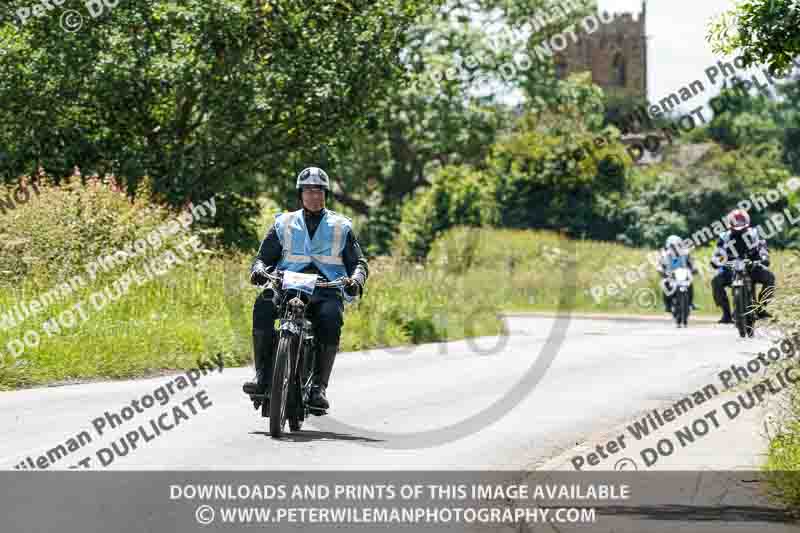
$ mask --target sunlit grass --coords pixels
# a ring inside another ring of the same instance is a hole
[[[585,311],[663,314],[655,271],[648,266],[646,277],[597,304],[588,289],[593,286],[611,283],[617,275],[612,267],[638,268],[646,259],[646,252],[608,243],[569,241],[552,232],[455,229],[435,243],[426,264],[416,264],[395,258],[377,258],[370,262],[371,273],[364,299],[347,309],[341,347],[343,351],[461,339],[467,337],[499,334],[502,330],[501,313],[511,311],[571,309]],[[28,348],[15,360],[7,355],[0,369],[0,387],[7,389],[81,378],[119,378],[143,375],[158,370],[188,368],[221,352],[229,366],[251,364],[252,305],[258,290],[246,283],[251,257],[242,254],[234,256],[199,256],[194,265],[175,266],[168,274],[139,287],[132,285],[129,293],[97,312],[87,303],[90,319],[51,336],[42,333],[41,324],[116,280],[125,270],[108,275],[11,331],[0,332],[0,348],[7,354],[7,343],[33,328],[40,332],[40,345]],[[27,301],[52,287],[52,280],[36,276],[12,291],[0,292],[0,313],[21,298]],[[708,280],[696,283],[696,299],[706,313],[713,310]],[[776,273],[781,284],[781,254],[775,254]],[[653,292],[646,301],[640,295],[643,288]]]

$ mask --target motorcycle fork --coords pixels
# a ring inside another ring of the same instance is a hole
[[[754,285],[752,280],[749,275],[744,278],[744,286],[746,289],[746,300],[752,308],[747,310],[749,312],[755,312],[755,302]]]

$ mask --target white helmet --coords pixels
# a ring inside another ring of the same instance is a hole
[[[670,235],[666,240],[665,248],[675,247],[677,249],[681,247],[682,241],[680,237],[675,235]]]
[[[298,190],[307,185],[314,185],[321,186],[325,191],[330,191],[329,178],[325,171],[317,167],[308,167],[300,172],[297,177],[296,188]]]

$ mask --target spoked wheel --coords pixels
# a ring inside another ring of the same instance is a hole
[[[681,324],[679,314],[678,295],[676,294],[670,301],[670,307],[672,315],[677,327],[680,327]]]
[[[745,287],[734,287],[735,323],[741,338],[753,336],[755,317],[754,311],[751,304],[749,293]]]
[[[307,340],[302,346],[298,355],[299,360],[295,363],[299,374],[293,378],[293,382],[290,387],[289,402],[292,412],[288,415],[289,427],[292,432],[301,431],[304,419],[307,417],[305,392],[313,370],[314,360],[316,356],[316,344],[312,341]]]
[[[748,337],[753,337],[755,328],[756,316],[756,311],[755,306],[751,306],[753,307],[747,311],[749,312],[746,315],[746,332]]]
[[[681,322],[685,328],[688,323],[688,318],[690,310],[689,305],[689,293],[684,291],[679,293],[679,304],[680,308]]]
[[[675,294],[673,304],[673,315],[675,319],[676,324],[678,328],[685,324],[685,317],[686,309],[684,304],[687,294],[678,290]]]
[[[301,393],[300,378],[295,376],[290,386],[289,399],[289,403],[291,412],[287,415],[290,431],[295,432],[302,430],[303,420],[303,403]]]
[[[273,370],[269,420],[270,434],[273,438],[280,438],[286,421],[286,412],[291,373],[290,356],[293,338],[291,335],[281,335],[276,353]]]

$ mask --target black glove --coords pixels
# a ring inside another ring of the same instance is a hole
[[[347,294],[354,297],[360,294],[363,289],[359,282],[352,278],[345,278],[346,282],[344,289]]]
[[[254,285],[264,285],[270,280],[267,276],[268,270],[264,265],[259,263],[254,266],[251,272],[250,279],[250,283]]]
[[[352,275],[352,276],[348,278],[348,284],[345,288],[346,293],[351,296],[359,296],[363,295],[363,288],[366,282],[367,274],[361,265],[358,265]]]

